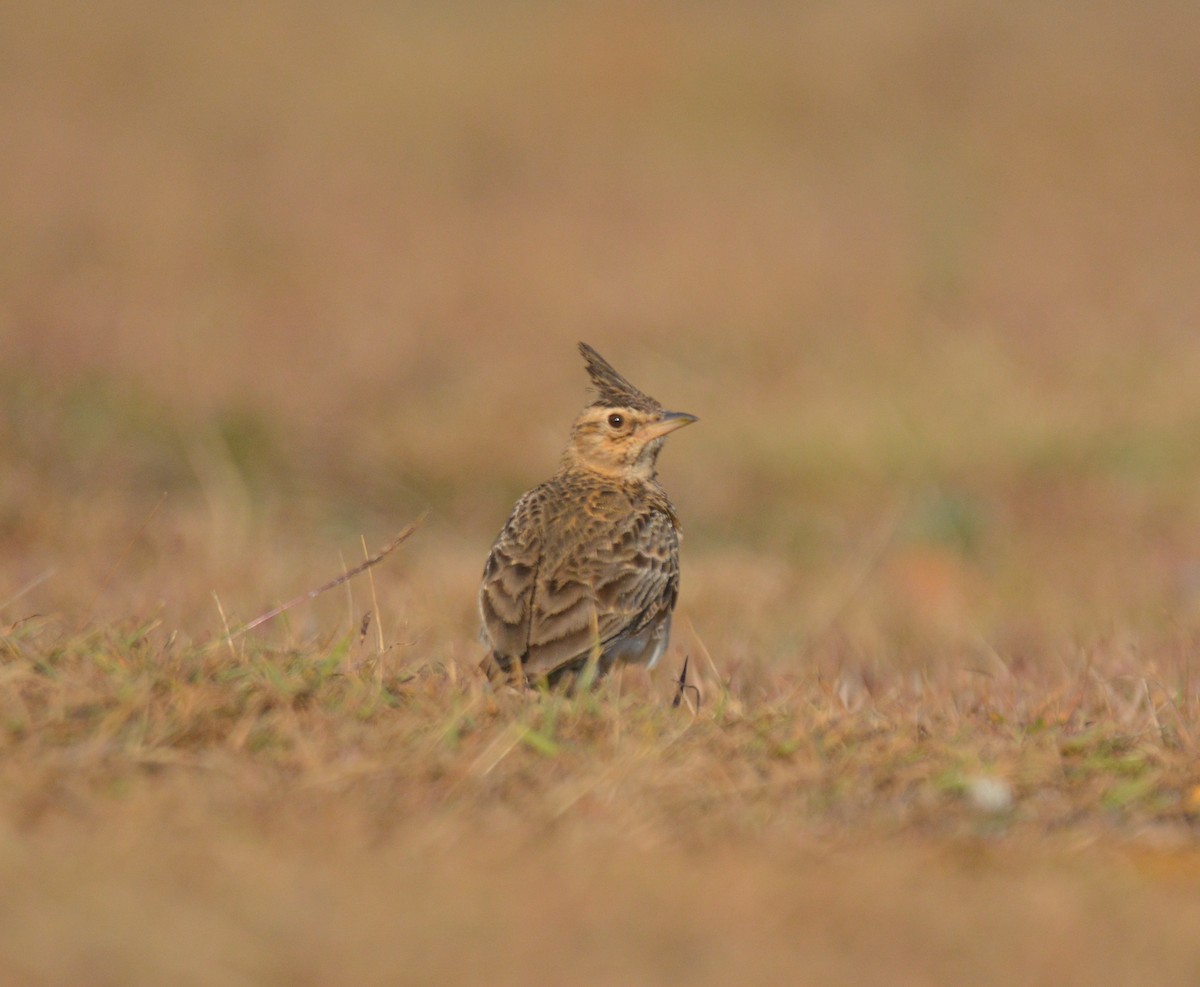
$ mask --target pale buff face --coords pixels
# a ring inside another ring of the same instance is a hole
[[[649,411],[628,407],[593,407],[586,408],[573,427],[565,458],[573,463],[602,473],[648,479],[653,478],[656,457],[667,434],[696,420],[692,415],[657,410]]]

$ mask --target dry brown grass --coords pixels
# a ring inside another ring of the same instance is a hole
[[[184,646],[156,626],[119,625],[75,636],[35,619],[5,635],[3,789],[6,977],[13,982],[519,982],[577,977],[589,982],[774,980],[804,974],[823,982],[939,982],[1135,982],[1145,976],[1183,984],[1195,969],[1200,863],[1192,834],[1200,803],[1195,771],[1196,696],[1182,687],[1081,667],[1077,679],[1003,672],[873,683],[842,670],[836,680],[772,678],[741,694],[704,681],[701,709],[671,708],[668,694],[630,673],[581,698],[494,693],[477,673],[374,653],[368,636],[278,652],[242,645]],[[999,785],[1007,799],[988,802],[985,784]]]
[[[196,9],[110,0],[85,7],[0,6],[0,705],[0,981],[16,984],[305,983],[1195,983],[1199,977],[1200,499],[1200,294],[1200,73],[1193,54],[1200,16],[1194,4],[814,5],[209,4]],[[683,595],[674,648],[655,677],[630,673],[581,698],[490,693],[476,674],[474,590],[486,548],[517,493],[548,473],[582,394],[579,337],[668,404],[702,417],[665,455],[664,478],[686,522]],[[429,522],[373,573],[228,643],[232,627],[346,569],[427,508]],[[702,691],[699,709],[669,705],[684,654]]]

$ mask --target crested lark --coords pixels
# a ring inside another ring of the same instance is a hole
[[[679,521],[654,471],[666,434],[697,420],[694,415],[669,411],[628,382],[589,345],[579,343],[597,399],[575,421],[557,473],[520,498],[487,558],[479,599],[489,676],[530,683],[571,678],[593,660],[600,675],[619,663],[637,663],[653,667],[666,648],[679,585]]]

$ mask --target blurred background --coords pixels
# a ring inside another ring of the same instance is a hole
[[[519,493],[551,474],[586,385],[575,341],[590,341],[639,387],[703,421],[669,441],[661,473],[686,525],[679,652],[705,645],[719,668],[803,669],[813,662],[960,661],[984,649],[1013,664],[1050,661],[1096,643],[1132,651],[1200,630],[1200,61],[1200,7],[1191,2],[1003,3],[377,3],[34,3],[12,0],[0,8],[0,618],[56,611],[77,622],[133,616],[202,637],[221,630],[214,592],[233,621],[322,583],[428,508],[423,531],[377,570],[381,621],[403,654],[474,661],[476,583],[488,546]],[[351,605],[338,593],[293,616],[287,633],[333,634],[371,605],[357,582]]]

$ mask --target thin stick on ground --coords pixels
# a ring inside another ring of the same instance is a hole
[[[381,657],[385,649],[385,644],[381,618],[373,572],[368,569],[368,578],[374,612],[376,616],[375,623],[379,653]],[[362,537],[362,545],[365,558],[369,558],[367,545],[364,537]],[[363,636],[365,637],[365,627]]]
[[[230,631],[228,621],[222,604],[215,589],[212,594],[225,630],[226,634],[222,641],[227,644],[231,657],[237,662],[237,653],[233,646],[232,641],[234,635]]]
[[[427,516],[427,512],[406,526],[397,536],[375,555],[334,579],[271,609],[231,632],[227,631],[226,640],[231,640],[246,633],[291,609],[328,591],[334,589],[377,564],[390,554],[411,536],[422,525]]]
[[[28,582],[15,593],[7,599],[0,603],[0,611],[5,609],[20,599],[38,586],[52,577],[55,573],[55,569],[50,569]]]
[[[716,683],[721,686],[722,681],[722,676],[709,650],[697,631],[694,623],[689,614],[685,612],[682,615],[687,624],[688,628],[693,640],[700,649],[714,677]]]
[[[353,595],[353,589],[347,580],[344,584],[346,589],[347,616],[348,628],[352,634],[357,624],[356,617],[356,610]],[[339,560],[343,574],[347,573],[347,566],[345,558],[339,549]]]
[[[700,702],[700,692],[697,686],[688,683],[687,678],[688,668],[690,660],[690,655],[686,655],[677,682],[677,691],[672,702],[672,708],[678,708],[682,703],[689,689],[694,691],[696,698],[696,710],[698,710]]]

